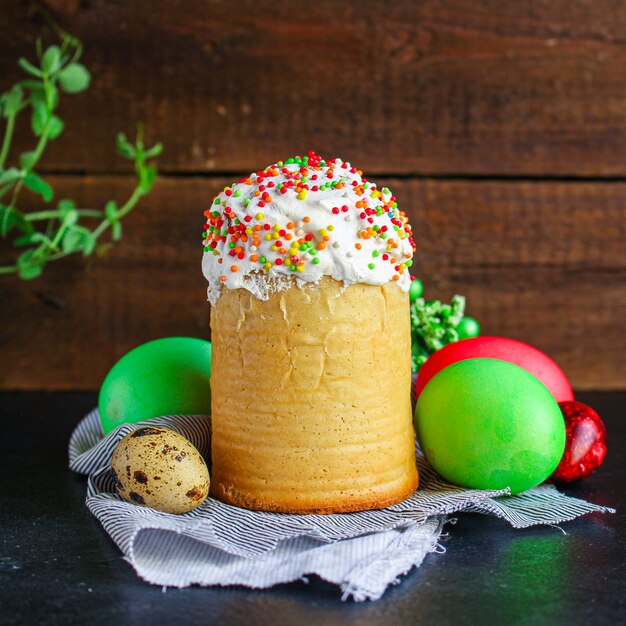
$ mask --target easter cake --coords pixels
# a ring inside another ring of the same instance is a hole
[[[381,508],[404,500],[418,487],[411,405],[411,346],[408,293],[411,282],[409,270],[415,248],[410,226],[390,191],[367,181],[355,167],[339,159],[325,160],[313,152],[265,167],[221,191],[205,214],[203,272],[208,281],[213,349],[211,370],[212,452],[211,495],[227,503],[258,510],[298,513],[334,513]]]

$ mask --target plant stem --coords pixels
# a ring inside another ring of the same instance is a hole
[[[0,266],[0,274],[7,274],[17,272],[18,270],[17,266],[13,265],[15,266]]]
[[[28,221],[37,221],[49,219],[57,219],[62,217],[61,211],[54,210],[52,211],[44,211],[25,214],[24,218]],[[77,212],[79,216],[97,218],[103,216],[103,212],[98,210],[80,209]]]
[[[15,114],[8,117],[4,136],[0,153],[0,169],[4,167],[4,164],[8,155],[12,139],[14,129],[15,121]]]
[[[129,213],[137,203],[143,194],[141,189],[138,185],[122,207],[116,212],[116,217],[120,219]],[[110,224],[109,220],[105,220],[99,225],[93,233],[94,240],[98,238],[101,234],[106,231]]]

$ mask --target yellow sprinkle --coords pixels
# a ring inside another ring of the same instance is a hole
[[[250,228],[246,228],[245,232],[248,236],[249,235],[253,234],[254,230]]]
[[[307,195],[307,190],[302,190],[298,193],[297,197],[299,200],[303,200],[306,199]]]
[[[272,263],[268,261],[264,266],[265,268],[269,270],[272,266],[273,265]]]
[[[278,232],[274,232],[273,234],[272,232],[272,239],[276,240],[280,237],[279,236]]]
[[[276,223],[273,227],[273,229],[276,233],[277,232],[280,230],[280,226],[277,224]]]
[[[272,235],[271,233],[267,233],[265,236],[266,241],[267,240],[271,240],[272,239]]]
[[[305,267],[303,266],[305,265],[298,265],[297,267],[297,271],[300,272],[304,272]]]
[[[334,225],[330,224],[332,225],[330,225],[327,227],[328,231],[333,231],[334,229]]]
[[[325,229],[320,229],[319,232],[320,235],[323,236],[327,235],[327,230]]]
[[[272,245],[271,248],[272,251],[276,251],[278,250],[278,246],[274,245]]]
[[[257,220],[260,220],[264,218],[264,214],[260,212],[258,214],[257,212],[256,216],[255,216]]]

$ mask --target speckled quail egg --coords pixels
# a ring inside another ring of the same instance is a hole
[[[111,468],[118,493],[127,501],[146,506],[163,512],[180,514],[193,510],[205,500],[208,494],[210,480],[207,466],[203,458],[193,444],[179,434],[166,428],[149,426],[140,428],[129,434],[119,442],[112,455]]]

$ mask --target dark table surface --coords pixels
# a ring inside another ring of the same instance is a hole
[[[242,588],[215,588],[161,589],[140,580],[84,505],[85,479],[67,470],[67,443],[73,427],[96,403],[95,393],[1,393],[0,474],[1,489],[0,614],[1,624],[191,624],[202,623],[247,624],[607,624],[626,623],[626,550],[624,445],[626,441],[626,393],[579,394],[579,399],[595,407],[606,422],[610,448],[604,465],[588,480],[564,489],[568,494],[619,509],[616,515],[594,514],[563,524],[562,531],[548,526],[515,531],[503,521],[474,514],[459,514],[457,524],[447,526],[446,554],[429,554],[420,568],[413,571],[375,603],[341,602],[338,589],[315,578],[259,592]]]

